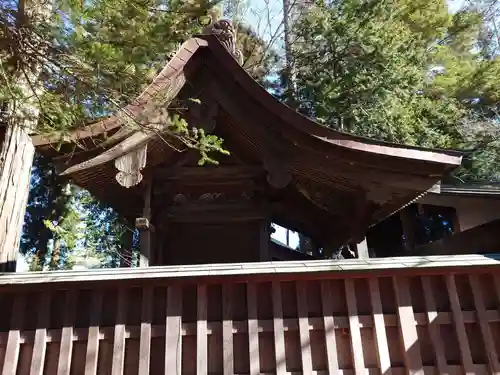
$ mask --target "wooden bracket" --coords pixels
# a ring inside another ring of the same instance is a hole
[[[155,230],[154,226],[149,222],[149,219],[142,217],[138,218],[136,218],[135,223],[135,228],[139,230],[140,231],[149,231],[154,232]]]

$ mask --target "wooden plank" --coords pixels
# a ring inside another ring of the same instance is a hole
[[[456,287],[454,274],[446,275],[446,283],[450,301],[455,329],[459,345],[462,362],[462,365],[466,374],[474,374],[474,367],[464,323],[463,313],[461,309],[460,303]]]
[[[374,328],[377,347],[376,349],[378,365],[382,374],[391,375],[391,364],[389,352],[383,312],[381,301],[378,278],[369,278],[369,285],[373,317],[374,321]]]
[[[249,353],[250,375],[256,375],[260,374],[259,344],[258,330],[257,309],[257,292],[255,283],[247,283],[247,300],[248,322]]]
[[[301,347],[302,370],[304,374],[312,373],[312,363],[311,344],[309,328],[308,308],[307,293],[307,286],[306,282],[296,282],[297,307],[299,326],[299,332]]]
[[[356,301],[354,282],[352,279],[345,279],[345,289],[347,304],[349,319],[349,323],[351,347],[355,374],[365,374],[366,370],[364,360],[362,346],[362,342],[358,315]]]
[[[50,293],[46,292],[41,294],[37,311],[38,316],[37,327],[35,332],[35,336],[30,371],[30,375],[42,375],[44,367],[46,352],[46,347],[47,329],[49,324],[50,314]]]
[[[207,289],[206,285],[198,285],[197,288],[197,350],[196,348],[197,356],[197,375],[206,375],[208,370],[208,360],[207,337]]]
[[[116,311],[116,320],[114,329],[113,350],[112,366],[111,375],[122,375],[124,372],[125,348],[125,337],[127,302],[127,289],[122,288],[118,291],[118,295]]]
[[[57,375],[70,375],[71,363],[73,344],[73,328],[77,305],[78,291],[76,290],[67,290],[65,299],[64,326],[61,331],[61,340],[59,352]]]
[[[10,329],[8,334],[6,350],[5,351],[2,375],[15,375],[19,358],[20,348],[20,332],[24,320],[25,306],[26,299],[24,294],[21,294],[14,297],[15,299],[12,308],[10,323]]]
[[[53,285],[58,284],[89,282],[96,282],[105,283],[115,281],[131,282],[135,280],[143,280],[162,279],[166,281],[179,278],[179,273],[182,272],[182,278],[189,278],[208,277],[214,280],[230,278],[232,282],[247,282],[250,274],[253,279],[259,277],[261,281],[268,281],[277,277],[292,281],[299,279],[344,279],[348,270],[350,277],[362,277],[373,276],[384,277],[397,275],[413,276],[442,274],[451,271],[463,273],[480,273],[489,267],[493,270],[500,265],[500,255],[498,260],[487,258],[481,255],[461,256],[450,255],[445,258],[439,257],[419,257],[388,259],[369,259],[365,260],[351,259],[340,262],[336,260],[323,260],[310,263],[306,262],[287,261],[250,264],[246,263],[218,264],[208,264],[203,267],[183,266],[167,266],[148,268],[108,269],[105,273],[101,270],[50,272],[20,275],[15,273],[4,275],[0,278],[0,285],[9,288],[18,285],[37,287],[41,283]],[[420,266],[425,263],[425,267]]]
[[[273,280],[272,285],[273,316],[274,339],[275,343],[276,369],[276,375],[286,375],[286,360],[285,347],[284,332],[283,319],[282,302],[281,287],[279,282]]]
[[[101,311],[102,303],[102,290],[94,290],[92,298],[92,305],[90,308],[90,324],[88,332],[88,338],[85,362],[85,375],[97,375],[97,370],[99,346],[99,323]]]
[[[331,288],[330,281],[324,279],[321,283],[321,295],[322,303],[323,321],[325,336],[326,353],[327,357],[328,372],[331,375],[337,374],[339,370],[339,366],[336,339],[335,328],[333,316],[333,308]]]
[[[182,291],[180,286],[174,286],[170,285],[167,289],[166,327],[165,336],[165,375],[181,375],[181,369],[182,329]]]
[[[232,284],[222,284],[222,315],[223,321],[222,325],[223,345],[223,371],[224,375],[230,375],[234,374],[234,366],[233,343],[233,322],[232,318],[233,314],[232,293]]]
[[[488,364],[492,374],[499,375],[500,373],[500,368],[499,359],[497,354],[495,345],[488,321],[482,292],[477,275],[469,274],[469,279],[476,309],[480,328],[488,360]]]
[[[152,319],[153,287],[148,286],[143,289],[142,308],[141,317],[140,336],[139,359],[139,375],[148,375],[150,371],[151,343],[151,325]]]
[[[393,277],[393,282],[397,305],[400,335],[403,346],[405,365],[409,374],[425,375],[424,374],[415,320],[407,278],[403,277]]]
[[[430,278],[426,276],[421,277],[421,278],[426,308],[426,313],[428,321],[428,328],[429,334],[434,350],[438,372],[441,374],[446,374],[448,370],[447,362],[446,360],[443,342],[441,335],[439,326],[437,325],[438,315],[436,304]]]

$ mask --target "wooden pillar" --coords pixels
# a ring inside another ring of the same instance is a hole
[[[269,220],[265,219],[261,221],[260,226],[259,232],[260,236],[259,253],[259,261],[268,261],[269,259],[269,252],[270,230],[270,225]]]
[[[357,251],[357,255],[359,259],[367,259],[369,258],[369,254],[366,236],[360,243],[356,244]]]
[[[121,240],[122,247],[120,261],[120,267],[131,267],[133,258],[132,254],[133,250],[133,232],[130,226],[130,222],[131,221],[127,220],[127,228]]]
[[[415,216],[411,213],[413,207],[409,206],[400,211],[400,218],[402,226],[402,230],[406,240],[406,247],[405,245],[406,255],[414,252],[415,246]]]
[[[148,176],[145,182],[144,193],[144,200],[143,217],[136,220],[136,228],[140,230],[140,244],[139,267],[145,267],[149,266],[151,257],[151,227],[150,223],[151,217],[151,200],[152,184],[151,177]]]

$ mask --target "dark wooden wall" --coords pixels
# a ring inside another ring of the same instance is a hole
[[[257,221],[248,221],[244,222],[227,222],[206,224],[174,223],[168,225],[167,229],[168,235],[163,239],[161,250],[164,254],[164,265],[171,265],[249,262],[260,261],[260,238],[259,234],[261,222]]]

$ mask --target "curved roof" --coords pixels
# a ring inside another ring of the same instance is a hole
[[[137,118],[147,111],[150,100],[159,93],[168,92],[171,97],[177,96],[187,83],[202,86],[219,105],[215,133],[223,138],[231,151],[244,153],[254,165],[262,165],[267,171],[269,162],[281,164],[276,168],[289,174],[292,184],[279,194],[280,199],[287,202],[274,212],[273,221],[282,218],[285,226],[302,232],[317,231],[317,236],[336,231],[339,235],[348,236],[358,229],[363,230],[399,209],[431,188],[442,176],[461,164],[461,153],[456,151],[430,149],[384,142],[344,133],[327,128],[302,115],[280,102],[249,76],[215,35],[203,35],[187,40],[148,87],[131,103],[115,114],[72,133],[64,141],[70,143],[78,140],[92,146],[90,139],[105,133],[112,136],[106,142],[72,155],[56,156],[67,165],[87,163],[84,169],[74,168],[71,176],[77,184],[87,189],[128,216],[140,215],[142,198],[139,187],[124,189],[117,184],[111,158],[102,156],[119,147],[134,131],[124,126],[128,117]],[[147,145],[147,169],[163,164],[173,164],[181,157],[160,137],[153,137]],[[60,142],[59,136],[33,136],[34,143],[41,151],[54,154],[50,144]],[[352,220],[341,220],[348,214]]]
[[[71,133],[63,140],[67,142],[95,136],[119,128],[123,123],[122,113],[132,116],[137,115],[148,102],[152,96],[166,88],[170,83],[170,78],[182,69],[193,55],[201,48],[208,48],[216,56],[222,67],[232,78],[242,85],[246,92],[256,100],[264,107],[301,132],[333,146],[359,151],[408,159],[422,160],[456,166],[460,165],[462,155],[461,151],[433,149],[399,144],[371,139],[342,132],[323,126],[299,113],[278,100],[254,80],[237,62],[228,52],[214,35],[204,35],[190,39],[181,46],[176,54],[154,79],[152,83],[131,103],[123,108],[118,113]],[[59,141],[59,135],[55,134],[51,136],[45,136],[37,135],[33,137],[34,146],[41,146]]]

